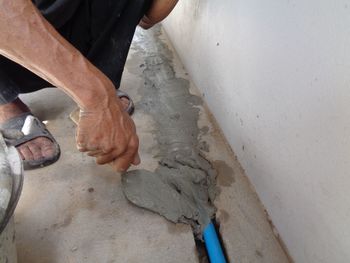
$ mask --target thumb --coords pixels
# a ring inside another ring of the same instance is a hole
[[[136,153],[136,154],[133,161],[132,162],[133,165],[138,165],[142,162],[141,161],[140,157],[138,153]]]

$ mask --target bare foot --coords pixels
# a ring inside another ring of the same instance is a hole
[[[52,141],[45,137],[39,137],[32,140],[22,144],[16,148],[21,156],[22,160],[26,160],[30,161],[34,160],[38,160],[52,157],[55,153],[55,149],[54,145]],[[30,111],[28,107],[19,99],[17,99],[13,102],[5,105],[0,105],[0,123],[4,122],[23,113]]]

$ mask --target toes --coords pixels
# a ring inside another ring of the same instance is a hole
[[[39,160],[43,158],[42,152],[40,146],[40,145],[33,141],[34,142],[30,141],[32,142],[28,142],[27,146],[32,154],[33,158],[33,160]]]
[[[128,98],[124,97],[121,97],[120,99],[122,103],[124,111],[125,110],[128,108],[129,104],[129,102],[130,102]]]
[[[33,157],[33,155],[31,151],[27,145],[28,144],[24,144],[20,146],[19,145],[18,149],[20,152],[23,160],[34,160]]]
[[[41,150],[42,156],[46,158],[51,157],[55,154],[55,147],[53,142],[47,138],[43,137],[42,138],[38,138],[38,142],[40,146]]]
[[[22,160],[26,160],[30,161],[35,160],[39,160],[44,158],[48,158],[52,157],[55,153],[55,147],[52,141],[47,138],[43,137],[39,137],[23,144],[18,147],[18,150],[21,156]]]
[[[21,159],[24,160],[25,160],[25,156],[23,155],[21,150],[20,147],[18,147],[18,151]]]

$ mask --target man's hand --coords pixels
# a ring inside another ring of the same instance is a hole
[[[96,157],[98,164],[111,163],[116,170],[124,171],[132,164],[136,164],[140,162],[138,154],[138,139],[133,121],[122,109],[121,101],[115,96],[115,88],[112,82],[99,70],[93,65],[74,47],[63,38],[44,18],[30,0],[0,0],[0,54],[20,64],[64,91],[75,100],[81,109],[81,116],[77,133],[77,141],[80,150]]]
[[[95,157],[98,164],[102,164],[111,163],[114,169],[121,172],[127,170],[130,166],[132,164],[136,165],[140,163],[140,159],[138,153],[139,142],[134,123],[127,113],[123,111],[117,98],[112,99],[107,108],[87,110],[81,110],[79,123],[77,131],[77,145],[79,150],[83,152],[88,152],[88,155]]]

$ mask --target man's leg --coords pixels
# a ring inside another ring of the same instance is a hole
[[[63,27],[57,30],[96,66],[111,79],[118,89],[121,77],[134,32],[137,25],[144,13],[150,0],[133,0],[103,1],[93,0],[91,1],[84,1],[70,20]],[[33,92],[51,85],[26,69],[11,61],[5,58],[0,56],[0,124],[25,112],[30,112],[29,108],[22,102],[17,97],[19,93]],[[37,160],[41,158],[50,157],[54,152],[53,142],[43,136],[22,144],[17,148],[24,160]],[[124,100],[125,107],[129,102]]]
[[[135,31],[136,27],[150,5],[151,0],[123,0],[117,1],[116,7],[113,12],[110,12],[109,17],[103,21],[98,18],[102,16],[103,13],[107,12],[106,7],[98,8],[97,7],[102,5],[100,0],[93,0],[91,9],[96,11],[92,11],[91,16],[92,24],[91,28],[92,36],[92,45],[86,56],[92,63],[111,79],[115,86],[119,88],[120,83],[129,50]],[[122,7],[121,9],[120,3],[122,3]]]
[[[28,109],[18,98],[18,96],[20,92],[17,85],[10,79],[7,76],[3,71],[0,71],[0,123],[12,117],[20,114],[24,111],[28,111]]]
[[[135,32],[136,27],[150,5],[151,0],[120,0],[109,1],[91,0],[83,5],[73,19],[66,26],[61,29],[61,33],[76,47],[98,68],[112,81],[117,90],[119,88],[129,49]],[[129,101],[123,97],[121,99],[124,106],[128,107]],[[84,15],[89,12],[89,16]]]
[[[30,112],[29,108],[18,98],[18,94],[29,92],[49,86],[50,85],[46,82],[17,64],[1,56],[0,57],[0,124],[3,124],[9,120],[26,112]],[[23,160],[38,160],[48,158],[53,156],[55,149],[52,141],[44,137],[39,137],[17,147],[18,150]],[[17,82],[13,81],[12,76],[16,76]]]

